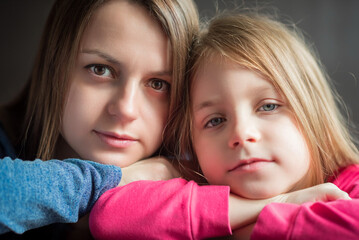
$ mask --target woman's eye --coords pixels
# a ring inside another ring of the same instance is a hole
[[[217,126],[226,121],[227,120],[221,117],[215,117],[217,118],[213,118],[208,121],[205,126],[205,128],[211,128]]]
[[[278,108],[278,104],[266,104],[264,105],[259,108],[259,111],[272,111]]]
[[[168,91],[170,87],[170,84],[167,82],[163,80],[157,79],[152,79],[149,84],[151,88],[152,88],[157,91]]]
[[[113,77],[113,76],[112,72],[110,68],[104,65],[91,65],[87,67],[91,72],[98,76],[105,77]]]

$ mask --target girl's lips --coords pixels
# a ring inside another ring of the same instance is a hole
[[[111,147],[118,148],[126,148],[137,142],[138,140],[134,138],[127,135],[122,135],[111,132],[103,132],[94,130],[94,131],[96,134],[103,142]]]
[[[238,164],[234,167],[229,170],[229,172],[236,171],[255,171],[261,168],[264,164],[273,162],[273,160],[264,159],[258,158],[252,158],[250,159],[246,159],[240,160]]]

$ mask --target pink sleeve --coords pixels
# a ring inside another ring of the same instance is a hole
[[[89,223],[91,232],[96,239],[200,239],[231,234],[228,212],[229,186],[199,186],[193,181],[188,182],[182,179],[178,178],[167,181],[142,181],[134,182],[123,187],[111,189],[101,196],[91,211]]]
[[[353,200],[340,200],[329,202],[322,202],[308,203],[301,205],[272,203],[266,206],[260,214],[251,236],[251,240],[260,239],[333,239],[358,239],[359,233],[359,165],[353,165],[343,170],[340,174],[333,182],[341,189],[349,193]]]

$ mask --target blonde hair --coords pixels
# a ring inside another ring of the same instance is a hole
[[[179,158],[185,158],[189,155],[195,162],[197,158],[192,147],[191,125],[192,121],[190,105],[190,94],[193,79],[207,61],[222,59],[234,62],[244,67],[255,71],[271,81],[277,90],[285,96],[293,112],[310,150],[312,158],[310,172],[311,179],[310,184],[314,185],[326,181],[328,176],[333,175],[340,167],[359,162],[357,149],[340,112],[336,104],[336,94],[330,86],[329,79],[317,57],[313,54],[313,50],[308,47],[299,31],[293,27],[292,29],[269,16],[255,12],[224,14],[214,18],[200,36],[192,52],[189,74],[185,88],[185,100],[176,127],[181,130],[177,137],[180,143],[176,149]]]
[[[12,126],[16,138],[12,138],[20,140],[17,144],[22,157],[29,159],[40,158],[44,160],[53,158],[55,147],[60,137],[60,130],[65,100],[69,86],[69,75],[75,62],[79,49],[81,38],[92,16],[96,10],[111,0],[59,0],[54,3],[46,24],[39,50],[30,79],[24,90],[13,104],[8,106],[7,113],[12,114],[13,119],[20,117],[24,118],[24,112],[26,112],[25,117],[21,124],[24,129],[18,130],[19,126]],[[174,106],[182,88],[185,68],[188,56],[189,47],[198,31],[198,15],[196,7],[192,0],[127,0],[146,8],[154,18],[159,22],[170,41],[172,50],[172,61],[173,65],[170,106],[170,117],[174,111]]]

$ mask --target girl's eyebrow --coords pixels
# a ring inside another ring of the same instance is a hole
[[[120,61],[109,55],[96,49],[85,49],[80,52],[80,53],[91,54],[97,55],[105,60],[110,63],[120,66],[122,65]],[[165,71],[157,71],[151,72],[148,74],[164,77],[171,77],[172,75],[172,71],[168,70],[163,70]]]
[[[269,86],[255,86],[255,87],[251,89],[251,91],[256,93],[256,96],[259,96],[263,94],[272,94],[277,96],[277,95],[281,96],[280,95],[273,87]],[[198,112],[205,108],[215,106],[219,101],[215,99],[210,99],[200,103],[195,106],[193,106],[193,112]]]
[[[277,94],[277,92],[274,88],[273,86],[262,86],[255,88],[251,91],[256,92],[257,95],[264,94]]]
[[[205,108],[214,106],[215,104],[216,106],[216,102],[212,100],[208,100],[203,102],[199,104],[198,103],[195,107],[194,105],[193,111],[196,112],[200,111]]]

